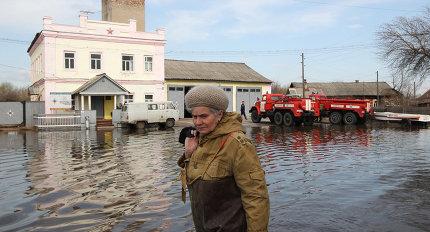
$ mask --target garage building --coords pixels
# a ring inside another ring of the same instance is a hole
[[[202,85],[215,85],[221,87],[226,93],[229,99],[229,105],[227,111],[233,111],[240,112],[241,101],[245,101],[246,111],[254,104],[257,98],[261,98],[263,93],[271,93],[271,85],[272,81],[266,78],[248,66],[244,63],[226,62],[214,62],[192,61],[165,59],[165,80],[168,100],[172,101],[176,104],[180,111],[180,118],[192,116],[186,111],[184,101],[185,95],[189,90],[195,86]]]

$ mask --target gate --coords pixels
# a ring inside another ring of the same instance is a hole
[[[23,104],[20,102],[0,102],[0,126],[16,126],[22,124],[24,121],[24,114],[23,116],[24,109]]]

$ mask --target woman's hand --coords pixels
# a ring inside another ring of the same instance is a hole
[[[188,159],[190,158],[193,152],[197,149],[198,143],[198,136],[196,136],[196,131],[193,131],[194,135],[194,137],[189,138],[188,136],[185,140],[185,158]]]

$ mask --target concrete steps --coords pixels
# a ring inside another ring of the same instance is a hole
[[[96,124],[96,128],[99,129],[108,128],[112,128],[114,127],[111,119],[97,119]]]

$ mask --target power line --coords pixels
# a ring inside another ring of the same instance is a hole
[[[11,43],[24,44],[26,45],[30,42],[28,41],[20,40],[7,38],[1,37],[0,36],[0,41],[3,42]]]
[[[18,69],[20,70],[31,71],[25,68],[14,66],[4,64],[0,64],[0,66],[6,67],[9,68]]]
[[[285,49],[263,50],[170,50],[165,52],[164,54],[184,54],[193,55],[216,56],[226,56],[249,55],[261,55],[265,56],[286,54],[287,55],[297,55],[297,53],[305,52],[308,54],[320,54],[342,52],[346,50],[362,50],[376,47],[376,45],[372,43],[362,43],[360,44],[354,44],[339,46],[331,46],[316,48],[292,49]],[[68,49],[100,49],[100,47],[88,46],[71,46],[70,44],[54,43],[45,43],[46,46],[53,45],[62,45],[69,46]],[[29,41],[26,41],[8,38],[0,37],[0,42],[23,44],[29,43]],[[103,48],[104,50],[117,51],[124,51],[123,49],[111,48]],[[141,48],[134,51],[142,52]],[[143,52],[153,52],[147,50]],[[160,54],[152,54],[155,55],[162,55]],[[133,51],[132,49],[127,51]]]

